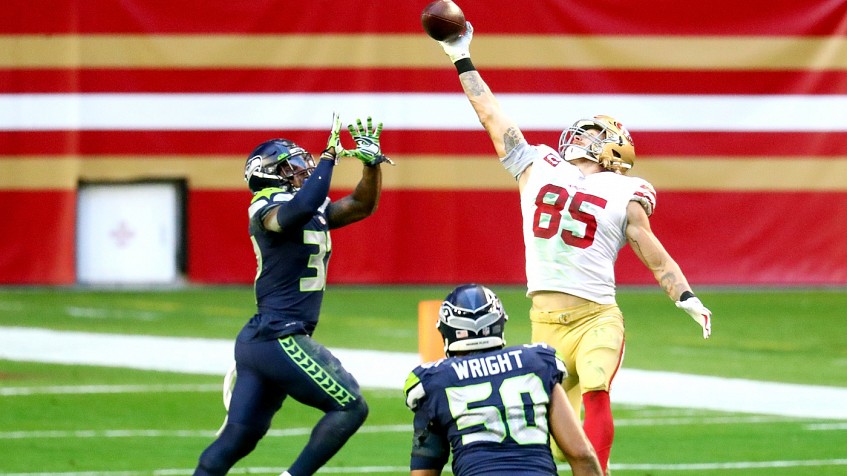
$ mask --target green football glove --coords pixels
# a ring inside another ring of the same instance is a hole
[[[349,151],[344,150],[342,155],[354,157],[361,161],[368,166],[374,166],[383,162],[387,162],[394,166],[394,162],[389,158],[382,154],[379,139],[383,127],[383,123],[378,123],[374,128],[372,119],[369,115],[367,119],[367,125],[364,127],[361,119],[357,119],[355,127],[353,124],[348,125],[348,130],[357,146],[356,149]]]
[[[341,118],[337,113],[333,112],[333,123],[326,147],[320,157],[321,159],[332,160],[337,160],[337,158],[345,155],[345,151],[341,145],[340,140]]]

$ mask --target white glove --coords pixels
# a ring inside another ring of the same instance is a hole
[[[693,295],[682,301],[676,301],[675,306],[683,310],[693,318],[703,329],[703,338],[708,339],[711,334],[711,311],[705,307],[699,299]]]
[[[466,22],[466,28],[464,33],[454,39],[447,41],[440,41],[439,43],[453,63],[464,58],[470,58],[469,49],[473,34],[473,28],[470,22]]]

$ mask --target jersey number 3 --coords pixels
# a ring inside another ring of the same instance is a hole
[[[327,255],[331,250],[331,239],[328,232],[311,230],[304,230],[304,244],[317,246],[317,251],[309,256],[307,267],[315,270],[315,276],[311,277],[302,277],[300,280],[300,290],[305,292],[312,291],[323,291],[326,285]]]
[[[585,230],[582,236],[578,236],[579,230],[573,230],[563,229],[560,235],[563,241],[570,246],[584,249],[589,247],[593,243],[597,227],[596,216],[580,209],[583,203],[587,202],[604,209],[608,202],[603,198],[577,191],[572,197],[565,188],[551,184],[547,184],[540,189],[535,201],[536,208],[533,220],[533,234],[539,238],[550,239],[556,235],[560,227],[563,213],[566,207],[571,219],[585,225]]]

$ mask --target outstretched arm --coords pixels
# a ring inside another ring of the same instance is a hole
[[[629,244],[637,256],[653,274],[659,284],[671,300],[675,301],[677,307],[684,310],[688,314],[703,328],[703,337],[708,338],[711,333],[711,313],[693,293],[689,284],[679,265],[669,254],[652,231],[648,216],[641,204],[635,201],[630,201],[627,208],[627,215],[628,223],[625,231]]]
[[[460,73],[459,78],[464,91],[477,115],[482,125],[488,133],[499,159],[504,157],[522,141],[525,141],[523,134],[517,125],[503,111],[498,101],[482,78],[479,72],[475,70]]]
[[[273,208],[263,217],[262,222],[266,230],[277,232],[301,227],[310,219],[326,199],[329,190],[333,168],[337,161],[336,157],[340,153],[344,152],[340,145],[339,135],[341,124],[340,116],[333,112],[333,122],[327,146],[321,155],[317,166],[300,190],[291,200]]]
[[[281,233],[286,230],[301,228],[313,216],[326,199],[328,192],[335,161],[334,157],[330,158],[321,158],[318,165],[299,192],[289,201],[272,208],[263,218],[263,226],[267,230]]]
[[[563,451],[572,470],[573,476],[602,476],[602,471],[599,461],[591,444],[580,425],[574,412],[568,402],[563,388],[557,384],[553,390],[549,407],[549,427],[552,435],[558,447]]]
[[[638,202],[630,201],[627,208],[627,215],[628,223],[626,229],[626,236],[629,243],[636,255],[651,272],[668,297],[674,301],[678,300],[682,293],[691,289],[679,266],[666,250],[652,231],[647,214]]]
[[[457,69],[462,87],[483,126],[489,134],[497,154],[501,158],[506,156],[519,143],[525,140],[517,124],[506,115],[490,89],[476,70],[470,59],[469,49],[473,34],[473,27],[468,21],[465,33],[455,39],[448,42],[439,42]]]
[[[375,126],[372,118],[368,117],[365,126],[361,119],[357,119],[356,124],[349,124],[348,130],[357,145],[356,149],[349,151],[343,151],[340,155],[355,157],[363,163],[363,171],[362,176],[353,193],[330,205],[326,211],[329,228],[339,228],[363,219],[373,214],[377,209],[382,183],[382,176],[380,164],[387,162],[394,166],[394,162],[382,153],[380,141],[383,125],[380,121]]]

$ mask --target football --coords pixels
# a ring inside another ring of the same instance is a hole
[[[426,6],[421,15],[421,22],[424,30],[430,37],[438,41],[443,41],[452,39],[464,32],[466,24],[465,16],[457,4],[449,0],[435,0]]]

